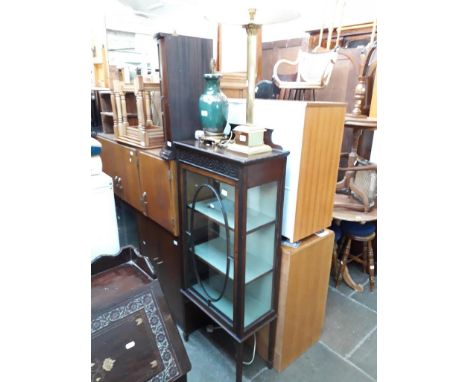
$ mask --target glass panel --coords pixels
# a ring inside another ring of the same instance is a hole
[[[277,190],[278,182],[273,182],[248,189],[247,194],[247,227],[254,227],[248,231],[246,238],[246,267],[245,278],[246,288],[245,305],[244,326],[248,326],[254,321],[271,310],[272,284],[273,277],[272,277],[275,253],[276,205]],[[262,217],[262,223],[258,218],[260,214]]]
[[[272,285],[273,276],[272,271],[246,286],[245,304],[244,327],[248,326],[266,313],[271,309]]]
[[[195,193],[201,185],[208,185],[216,190],[223,203],[225,211],[227,215],[229,228],[234,230],[235,226],[235,210],[234,206],[235,200],[235,188],[227,184],[214,179],[187,171],[186,182],[187,197],[186,200],[188,208],[187,212],[190,217],[190,209],[192,206],[192,201]],[[198,194],[197,198],[197,202],[195,207],[195,211],[220,224],[224,225],[224,218],[218,201],[213,192],[207,187],[203,187]]]
[[[206,302],[210,301],[212,306],[232,322],[233,316],[233,293],[234,263],[232,259],[234,252],[234,231],[230,229],[226,230],[222,208],[216,196],[217,194],[220,199],[228,218],[228,227],[234,228],[235,218],[234,202],[235,198],[235,188],[229,185],[208,177],[193,173],[185,170],[186,190],[186,209],[188,225],[186,235],[188,239],[189,253],[188,263],[189,267],[189,283],[192,289],[203,298]],[[191,202],[199,189],[194,206]],[[228,238],[229,236],[229,249],[227,252]],[[190,220],[193,214],[193,226]],[[229,271],[226,270],[229,263]]]

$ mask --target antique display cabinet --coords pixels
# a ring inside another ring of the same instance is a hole
[[[277,312],[280,245],[285,169],[288,152],[276,148],[269,153],[248,157],[235,154],[221,148],[214,148],[193,140],[174,142],[178,165],[180,208],[181,213],[184,276],[182,293],[191,302],[203,311],[236,341],[236,381],[242,381],[243,353],[243,343],[270,322],[270,337],[269,362],[271,367],[274,344],[273,337]],[[188,341],[188,333],[186,323],[183,331]]]

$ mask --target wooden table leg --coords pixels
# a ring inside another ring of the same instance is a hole
[[[351,277],[349,273],[347,265],[345,265],[345,267],[343,271],[343,279],[346,284],[353,289],[358,292],[363,292],[364,289],[362,285],[360,284],[355,283],[353,279]]]

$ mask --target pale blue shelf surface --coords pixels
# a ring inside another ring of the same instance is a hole
[[[266,313],[264,303],[250,296],[246,292],[245,301],[245,305],[244,326],[246,327],[252,323],[261,316]],[[232,321],[233,319],[233,305],[232,300],[227,297],[228,293],[226,293],[219,301],[213,302],[210,304],[221,312],[226,316]],[[204,287],[210,295],[214,297],[219,295],[219,291],[215,289],[204,283]],[[195,284],[191,287],[196,291],[202,296],[206,298],[206,296],[202,288],[199,284]]]
[[[216,238],[195,246],[195,254],[201,259],[220,272],[225,274],[226,270],[226,240],[221,237]],[[245,283],[247,284],[264,274],[272,270],[272,264],[257,256],[251,253],[247,253],[246,262]],[[229,272],[229,277],[232,281],[234,277],[234,263],[231,261]],[[233,254],[233,245],[231,243],[230,253],[232,257]]]
[[[216,198],[209,199],[197,202],[195,206],[195,210],[205,215],[211,219],[224,226],[224,220],[220,205]],[[253,209],[247,209],[247,233],[257,228],[274,222],[275,218]],[[228,225],[230,229],[234,230],[235,226],[235,206],[233,201],[229,199],[222,199],[223,204],[226,211],[228,221]],[[192,207],[190,203],[188,207]]]

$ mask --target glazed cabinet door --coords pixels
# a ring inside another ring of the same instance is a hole
[[[139,154],[139,167],[140,187],[142,203],[142,212],[151,219],[161,225],[175,236],[179,235],[177,212],[177,196],[176,173],[176,166],[175,161],[166,161],[157,156],[140,151]]]
[[[238,217],[236,205],[237,193],[235,184],[221,178],[216,178],[183,169],[183,179],[185,192],[183,196],[184,207],[184,220],[186,255],[186,287],[201,303],[210,309],[233,330],[236,310],[234,286],[236,274],[236,225]]]

